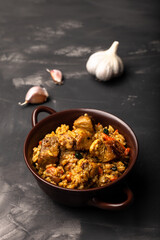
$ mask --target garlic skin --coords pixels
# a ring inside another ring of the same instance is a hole
[[[33,86],[35,87],[31,87],[26,94],[25,99],[26,100],[22,103],[19,102],[18,104],[22,106],[28,104],[28,103],[35,104],[43,103],[47,100],[48,96],[49,96],[47,91],[46,89],[39,86]]]
[[[123,63],[121,59],[117,54],[117,51],[119,43],[118,41],[114,41],[110,48],[108,50],[104,51],[100,51],[95,53],[90,56],[86,64],[86,68],[89,73],[96,76],[97,79],[101,81],[107,81],[114,77],[120,76],[122,73],[124,68]]]

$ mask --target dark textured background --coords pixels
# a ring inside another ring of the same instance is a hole
[[[90,239],[106,240],[104,239],[137,240],[160,239],[160,197],[159,184],[160,180],[159,133],[160,72],[159,68],[160,54],[159,1],[151,1],[147,0],[137,1],[117,0],[113,1],[69,0],[5,0],[0,3],[0,131],[0,240],[29,240],[74,239],[79,240]],[[109,112],[119,117],[132,127],[138,139],[140,151],[136,166],[128,180],[128,184],[132,190],[135,197],[133,205],[123,211],[115,212],[104,211],[93,208],[73,209],[56,204],[40,190],[24,162],[23,157],[23,145],[27,134],[31,128],[31,115],[36,106],[30,105],[26,107],[19,107],[18,102],[23,100],[28,89],[34,85],[40,85],[45,87],[49,93],[51,99],[43,105],[51,107],[58,111],[71,108],[94,108]],[[118,53],[124,61],[125,71],[121,78],[105,83],[100,83],[87,73],[85,65],[90,54],[98,50],[108,48],[115,39],[120,42]],[[64,86],[55,86],[50,76],[45,70],[47,68],[58,68],[64,73]]]

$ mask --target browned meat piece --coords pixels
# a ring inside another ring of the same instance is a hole
[[[58,175],[58,169],[56,167],[50,166],[52,167],[48,167],[45,172],[45,177],[49,177],[51,181],[55,181],[53,182],[58,183],[60,181],[60,177]]]
[[[75,149],[77,150],[87,150],[89,149],[92,142],[92,134],[88,131],[84,129],[80,128],[78,128],[74,130],[73,131],[75,135],[75,141],[76,139]]]
[[[104,158],[103,162],[106,162],[116,159],[116,155],[111,146],[109,145],[111,144],[105,144],[105,151]]]
[[[122,144],[117,141],[115,141],[115,142],[112,146],[112,148],[114,152],[117,156],[119,158],[124,158],[125,156],[125,148]]]
[[[96,163],[89,161],[85,159],[83,159],[78,162],[78,166],[80,166],[83,170],[88,172],[88,176],[89,178],[93,178],[97,173],[98,175],[98,165]]]
[[[100,139],[96,139],[92,144],[93,145],[91,145],[89,150],[92,155],[93,156],[98,157],[99,161],[102,162],[107,162],[115,159],[116,157],[116,155],[113,150],[111,146],[110,145],[110,144],[105,143],[101,140]]]
[[[72,149],[75,143],[75,138],[68,132],[65,133],[59,137],[59,142],[62,147],[69,150]]]
[[[76,128],[81,128],[86,130],[90,132],[93,132],[94,131],[92,122],[90,117],[86,114],[82,116],[81,116],[77,119],[75,120],[73,126]]]
[[[55,136],[51,137],[47,137],[43,139],[41,145],[41,149],[40,154],[38,160],[38,164],[41,166],[45,166],[45,165],[50,163],[54,163],[58,160],[57,159],[59,152],[59,147],[58,138]]]

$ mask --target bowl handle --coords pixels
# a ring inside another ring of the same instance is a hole
[[[38,117],[39,113],[44,112],[51,114],[57,113],[56,112],[56,111],[49,107],[44,106],[40,106],[38,107],[34,110],[32,114],[32,119],[31,117],[32,121],[32,126],[34,127],[38,122]]]
[[[92,198],[88,203],[88,205],[96,207],[101,209],[108,210],[120,210],[128,206],[132,203],[133,199],[133,194],[130,188],[126,186],[123,190],[126,195],[127,199],[123,202],[119,203],[112,203],[104,202],[100,200],[97,198]]]

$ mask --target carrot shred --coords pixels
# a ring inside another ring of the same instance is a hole
[[[130,148],[126,148],[124,152],[125,155],[128,155],[130,151]]]
[[[111,137],[104,133],[102,133],[103,140],[107,141],[111,141],[115,140],[115,139]]]
[[[99,174],[103,174],[103,170],[100,166],[98,169]]]
[[[113,176],[109,179],[112,181],[115,181],[118,177],[117,176]]]
[[[70,175],[68,176],[67,174],[67,181],[70,182],[71,182],[71,178],[72,174],[71,172],[67,173]]]

